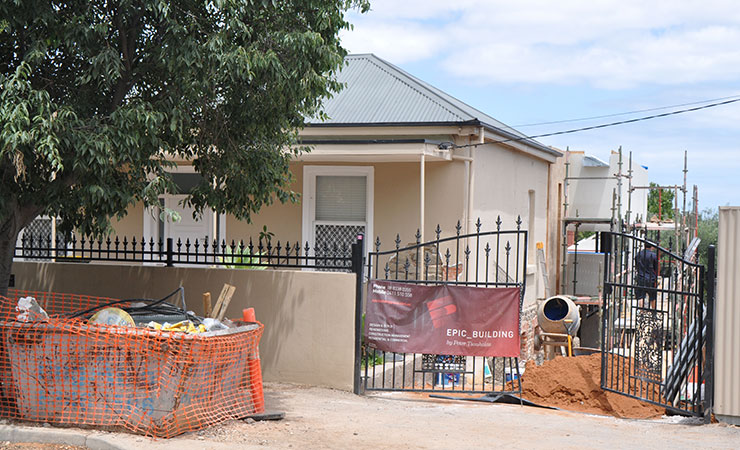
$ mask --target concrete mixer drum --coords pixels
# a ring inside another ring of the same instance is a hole
[[[580,307],[573,302],[572,297],[559,295],[548,298],[538,306],[537,314],[539,331],[535,333],[534,340],[535,350],[540,350],[544,345],[546,352],[546,359],[551,359],[553,347],[564,347],[567,356],[568,346],[571,352],[573,347],[579,346],[579,340],[576,336],[580,326]]]
[[[572,299],[568,296],[558,295],[547,299],[539,305],[537,313],[539,327],[545,332],[552,333],[565,333],[575,337],[580,326],[580,307],[574,303]]]

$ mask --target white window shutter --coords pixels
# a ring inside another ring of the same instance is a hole
[[[316,176],[316,214],[315,219],[319,221],[339,221],[366,222],[367,181],[365,176]]]

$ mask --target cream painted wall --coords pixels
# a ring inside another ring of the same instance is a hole
[[[381,238],[381,249],[391,249],[397,234],[401,236],[401,245],[416,242],[415,234],[420,225],[420,162],[407,162],[405,163],[384,163],[376,164],[375,185],[375,234]],[[430,162],[425,164],[425,221],[424,240],[429,241],[435,238],[434,230],[438,224],[443,228],[443,236],[454,235],[454,224],[464,216],[464,165],[459,162]]]
[[[549,286],[549,295],[557,295],[560,284],[562,251],[562,227],[564,194],[565,162],[565,157],[557,158],[555,163],[550,165],[549,172],[548,214],[547,229],[547,239],[545,243],[545,255],[546,255]],[[543,286],[538,296],[545,298],[546,291]]]
[[[414,236],[419,224],[419,163],[403,162],[405,163],[381,163],[375,165],[375,186],[374,235],[369,242],[374,243],[377,236],[381,239],[381,250],[392,248],[397,233],[400,234],[402,246],[410,242],[415,242]]]
[[[144,211],[143,204],[140,202],[127,208],[127,214],[121,219],[112,219],[112,225],[115,234],[122,237],[126,235],[130,240],[133,236],[137,236],[137,241],[143,234],[143,217]]]
[[[282,203],[276,200],[273,204],[262,208],[257,214],[253,215],[251,224],[237,219],[227,214],[225,232],[227,241],[247,240],[251,237],[256,245],[260,232],[266,224],[269,232],[274,233],[276,239],[283,244],[288,241],[292,244],[301,241],[302,211],[300,200],[296,203]],[[303,177],[302,163],[292,163],[289,170],[293,176],[293,182],[291,186],[291,190],[298,193],[302,193]]]
[[[568,177],[613,177],[609,179],[571,180],[568,185],[568,200],[569,204],[567,214],[569,218],[576,217],[597,218],[612,218],[613,192],[618,189],[618,183],[615,177],[619,172],[619,152],[612,152],[608,161],[609,167],[584,167],[583,160],[586,155],[582,152],[572,152],[568,155],[569,169]],[[631,198],[631,222],[638,216],[645,217],[647,210],[647,190],[642,189],[633,191]],[[633,172],[632,186],[645,186],[649,185],[648,170],[633,160],[632,166]],[[628,178],[623,178],[621,192],[621,212],[625,219],[629,201],[629,182]],[[623,151],[621,172],[625,177],[628,173],[629,165],[629,154]],[[592,225],[584,224],[578,228],[582,231],[597,229],[602,230],[608,230],[608,225]]]
[[[23,290],[38,290],[121,298],[161,298],[179,286],[184,286],[188,308],[199,314],[203,313],[202,292],[210,291],[214,303],[225,282],[236,286],[236,291],[227,311],[227,317],[240,318],[242,309],[254,306],[257,319],[266,326],[260,345],[263,379],[267,381],[290,382],[349,390],[353,387],[355,279],[354,274],[325,272],[199,268],[175,268],[144,266],[15,262],[13,266],[17,288]]]
[[[480,217],[485,229],[494,229],[496,219],[500,214],[502,222],[502,230],[515,230],[517,215],[522,219],[522,229],[530,230],[528,251],[527,283],[525,297],[525,306],[534,303],[536,296],[536,261],[535,243],[547,241],[547,221],[548,163],[522,154],[494,144],[488,144],[475,149],[473,166],[474,174],[474,190],[473,219]],[[530,190],[534,190],[534,211],[533,224],[529,223]],[[516,241],[511,241],[512,248],[516,246]],[[516,262],[511,261],[511,271]],[[504,257],[502,253],[500,266]]]
[[[420,223],[419,193],[420,185],[420,162],[386,162],[373,164],[365,163],[316,164],[323,165],[348,166],[352,165],[365,166],[372,165],[375,169],[373,242],[379,236],[385,249],[391,249],[397,233],[401,235],[402,244],[415,242],[415,235]],[[459,161],[443,162],[427,162],[425,166],[426,199],[425,204],[425,240],[431,240],[435,237],[434,230],[438,224],[443,228],[443,237],[452,235],[457,221],[462,219],[465,212],[465,172],[464,163]],[[237,219],[230,215],[226,215],[226,242],[253,239],[255,244],[264,225],[283,244],[288,241],[294,244],[302,239],[302,203],[286,203],[274,202],[253,216],[251,224]],[[117,234],[128,236],[141,236],[143,228],[143,208],[140,204],[129,209],[128,215],[121,221],[113,224]],[[297,162],[290,165],[294,180],[290,188],[297,193],[302,193],[303,183],[303,167],[310,164]]]
[[[365,166],[370,165],[374,167],[374,219],[372,240],[379,236],[385,250],[392,246],[397,234],[401,234],[402,244],[415,242],[415,233],[419,226],[420,163],[416,162],[388,162],[371,164],[365,163],[317,164],[340,166]],[[453,235],[455,222],[464,216],[464,164],[460,162],[428,162],[426,166],[425,239],[430,240],[434,237],[433,231],[437,224],[442,225],[445,235]],[[231,216],[227,216],[226,229],[227,240],[247,239],[251,236],[256,240],[264,224],[283,244],[286,239],[293,243],[301,239],[302,204],[276,204],[264,208],[253,217],[252,224],[237,220]],[[312,164],[294,163],[290,166],[295,180],[292,190],[302,193],[303,167]]]

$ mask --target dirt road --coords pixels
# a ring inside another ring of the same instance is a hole
[[[285,411],[285,419],[278,421],[232,421],[197,432],[185,434],[168,440],[147,438],[126,433],[114,433],[35,426],[35,442],[72,442],[67,438],[58,438],[60,434],[85,434],[92,443],[91,436],[97,436],[119,448],[151,450],[176,448],[180,450],[201,449],[253,449],[257,448],[294,449],[463,449],[506,448],[513,449],[546,448],[570,449],[574,448],[645,449],[655,448],[690,449],[702,448],[733,449],[740,445],[740,428],[721,424],[702,425],[695,420],[674,416],[651,420],[633,420],[513,405],[429,399],[427,395],[394,393],[357,396],[347,392],[318,388],[269,383],[264,386],[268,411]],[[55,447],[26,447],[31,448],[59,448]]]
[[[265,385],[267,410],[285,411],[285,419],[280,421],[253,422],[233,421],[195,433],[190,433],[168,440],[155,440],[123,433],[112,433],[108,437],[124,448],[153,450],[161,448],[194,449],[272,448],[283,449],[343,449],[347,448],[406,449],[426,448],[431,449],[534,448],[623,448],[627,449],[662,448],[680,449],[713,448],[737,448],[740,443],[740,428],[721,424],[698,425],[696,421],[675,417],[666,417],[656,420],[628,420],[513,405],[427,399],[426,395],[393,393],[358,396],[342,391],[270,383]]]

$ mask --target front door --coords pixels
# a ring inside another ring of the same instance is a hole
[[[372,237],[373,187],[373,166],[305,166],[304,172],[303,240],[316,249],[317,256],[347,256],[359,232]]]
[[[193,219],[193,207],[185,206],[181,203],[186,196],[184,195],[172,195],[163,198],[165,208],[177,213],[179,220],[177,220],[172,217],[166,217],[163,223],[164,227],[164,236],[174,238],[176,244],[179,239],[183,245],[188,241],[192,244],[199,240],[201,246],[208,242],[209,246],[212,242],[214,237],[213,228],[213,212],[209,210],[204,212],[199,219]]]

